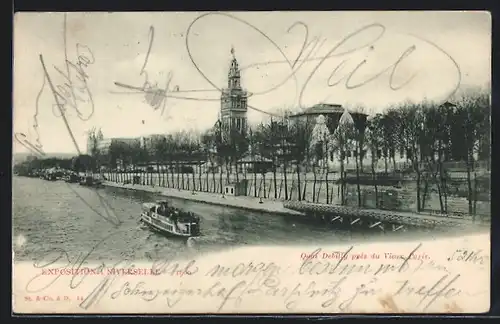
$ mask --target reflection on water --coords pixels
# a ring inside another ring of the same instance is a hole
[[[198,253],[234,247],[240,245],[273,244],[304,244],[346,242],[354,238],[358,240],[370,240],[381,239],[380,234],[353,233],[334,229],[323,224],[313,223],[297,217],[270,215],[180,200],[167,199],[173,206],[194,212],[200,216],[202,236],[187,244],[185,239],[167,237],[141,228],[138,223],[142,202],[163,199],[153,194],[113,188],[93,189],[63,182],[52,182],[31,178],[13,177],[13,244],[16,260],[33,259],[46,251],[61,249],[68,252],[70,258],[75,257],[80,253],[87,253],[97,246],[88,259],[106,260],[127,257],[139,259],[154,258],[188,257]],[[109,208],[123,223],[117,228],[89,208],[88,204],[105,216]],[[105,202],[99,200],[96,189]]]

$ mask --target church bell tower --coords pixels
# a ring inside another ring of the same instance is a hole
[[[220,113],[222,125],[231,129],[241,131],[239,132],[244,132],[247,126],[247,102],[248,94],[241,86],[241,75],[238,62],[235,56],[235,51],[232,46],[231,51],[232,57],[228,74],[228,81],[227,88],[222,90],[221,99],[221,113]]]

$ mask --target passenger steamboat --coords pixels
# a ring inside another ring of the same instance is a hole
[[[140,221],[141,222],[151,228],[163,234],[168,234],[179,237],[184,237],[188,238],[200,235],[200,218],[192,212],[185,212],[176,208],[169,206],[166,201],[159,201],[157,202],[151,202],[143,203]]]

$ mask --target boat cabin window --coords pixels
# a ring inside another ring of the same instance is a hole
[[[231,194],[234,194],[234,188],[231,188]]]
[[[229,188],[227,187],[225,189],[227,190],[225,190],[227,194],[229,192]]]

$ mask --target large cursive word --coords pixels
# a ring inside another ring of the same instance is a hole
[[[44,73],[42,86],[37,96],[35,103],[35,112],[32,118],[33,123],[32,128],[35,134],[35,138],[31,139],[24,133],[15,133],[14,137],[17,141],[31,152],[39,156],[43,156],[46,154],[43,150],[43,146],[40,139],[38,120],[39,108],[39,101],[46,83],[46,78]]]
[[[440,298],[444,298],[448,299],[456,297],[463,293],[462,291],[453,285],[461,275],[459,273],[452,278],[447,274],[430,284],[412,281],[411,279],[399,282],[400,286],[394,294],[394,296],[408,296],[415,295],[421,298],[417,306],[419,306],[426,301],[427,301],[423,308],[424,312],[426,310]]]
[[[282,86],[291,78],[295,79],[296,86],[298,81],[296,75],[299,70],[304,68],[304,62],[318,61],[304,81],[299,91],[298,104],[302,107],[302,99],[310,82],[327,60],[334,58],[342,59],[338,65],[329,73],[324,83],[328,87],[334,87],[342,83],[348,90],[359,88],[388,74],[388,84],[391,90],[396,91],[405,87],[415,78],[416,73],[406,77],[404,81],[398,84],[394,82],[398,75],[400,68],[411,55],[417,50],[417,46],[413,44],[404,49],[396,60],[387,66],[380,68],[378,72],[355,81],[369,62],[369,56],[374,50],[374,46],[385,35],[386,27],[378,23],[369,24],[354,31],[334,44],[328,51],[326,55],[318,56],[317,53],[328,39],[315,36],[310,38],[308,26],[302,22],[297,22],[288,27],[288,33],[300,27],[303,31],[304,39],[300,50],[297,56],[293,58],[289,58],[275,40],[270,37],[260,29],[246,21],[230,14],[217,12],[202,14],[191,22],[186,33],[186,48],[192,63],[202,77],[215,89],[221,91],[214,81],[209,78],[192,55],[190,40],[195,38],[190,37],[194,25],[200,22],[207,17],[214,16],[229,18],[230,23],[238,23],[248,27],[272,46],[283,59],[279,60],[251,63],[241,68],[241,70],[252,68],[260,69],[275,64],[286,64],[289,68],[289,73],[271,87],[258,92],[251,91],[253,96],[266,94]],[[431,46],[450,61],[457,70],[457,81],[448,97],[456,93],[461,81],[461,74],[459,66],[452,56],[437,45],[425,39],[415,36],[411,36],[416,40]],[[368,58],[353,63],[352,54],[361,53],[368,48]],[[346,72],[348,62],[352,67]],[[344,71],[343,75],[338,75]]]
[[[26,148],[32,153],[41,157],[46,155],[45,154],[42,144],[39,141],[39,137],[34,141],[35,143],[34,144],[32,139],[31,141],[28,136],[24,133],[20,132],[16,132],[14,135],[14,139],[19,143]]]
[[[81,120],[86,121],[90,119],[94,112],[94,104],[91,92],[88,85],[87,81],[89,77],[85,69],[96,61],[95,60],[92,51],[87,45],[79,44],[76,44],[77,59],[75,63],[65,58],[65,64],[66,70],[64,71],[54,65],[54,69],[66,80],[63,83],[56,86],[56,94],[60,101],[60,103],[66,112],[68,107],[74,109]],[[54,110],[56,117],[58,114],[57,110]]]
[[[66,29],[67,23],[65,14],[63,29],[64,49],[64,70],[56,65],[52,66],[58,74],[65,81],[53,85],[53,91],[56,98],[56,102],[53,106],[53,112],[58,117],[68,113],[68,108],[73,109],[81,120],[86,121],[90,119],[94,112],[94,101],[88,83],[89,76],[86,71],[89,66],[95,63],[94,55],[89,46],[79,43],[76,44],[76,58],[71,60],[68,58],[67,43],[67,33]]]
[[[168,71],[166,78],[165,87],[159,87],[157,82],[150,81],[147,69],[148,64],[155,37],[155,30],[153,26],[150,26],[148,35],[149,43],[144,62],[139,74],[139,75],[145,77],[142,86],[134,86],[119,82],[113,82],[116,86],[130,90],[135,90],[145,94],[146,103],[150,105],[155,110],[161,109],[161,115],[165,114],[167,99],[167,93],[170,92],[170,86],[173,76],[173,71]],[[178,86],[173,89],[178,91]]]

